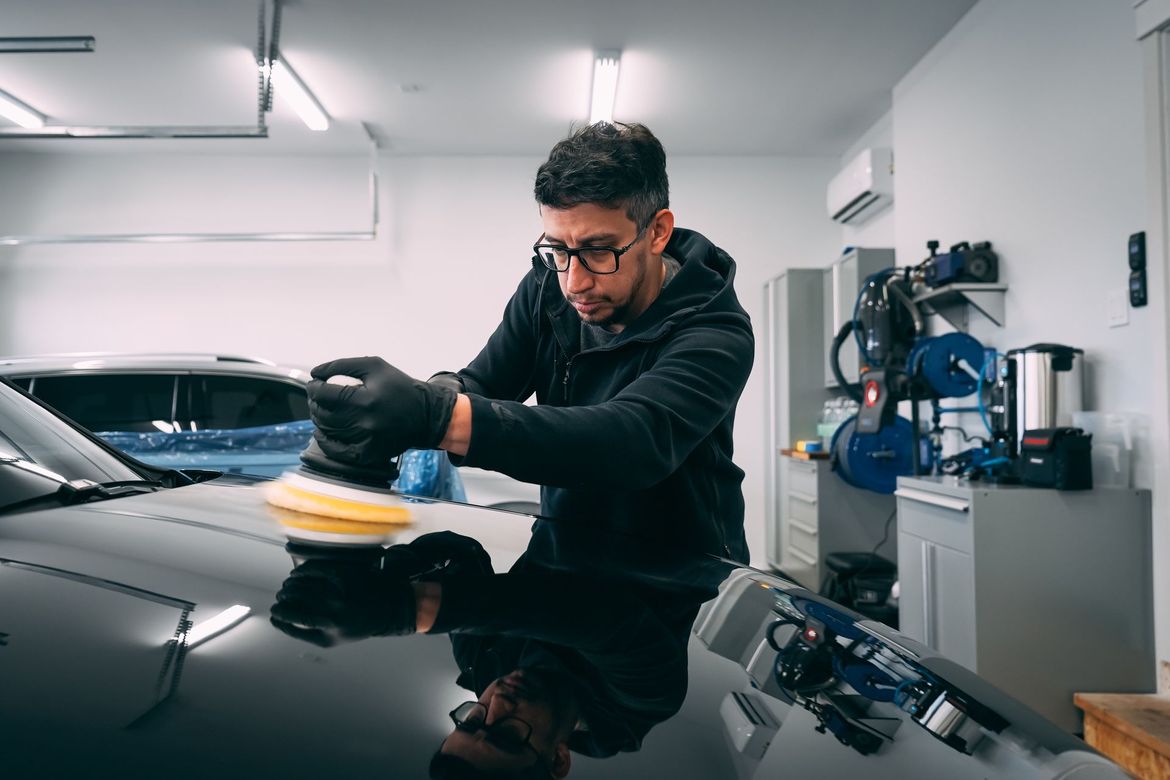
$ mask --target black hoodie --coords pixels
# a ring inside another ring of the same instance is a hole
[[[507,304],[503,319],[479,355],[457,375],[440,375],[444,381],[456,378],[472,403],[472,438],[462,465],[491,469],[542,487],[542,515],[583,522],[745,562],[749,559],[743,528],[742,471],[732,462],[734,412],[754,360],[754,339],[750,322],[733,289],[735,265],[729,256],[697,232],[675,228],[665,252],[680,262],[680,271],[653,303],[609,344],[580,351],[580,319],[562,295],[554,273],[536,262]],[[523,404],[535,392],[538,406]]]

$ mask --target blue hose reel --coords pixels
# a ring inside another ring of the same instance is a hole
[[[966,334],[957,332],[919,340],[910,353],[907,360],[908,371],[911,376],[924,379],[937,398],[962,398],[979,391],[985,351],[979,341]]]
[[[874,433],[861,434],[856,431],[857,417],[853,416],[844,422],[834,433],[830,449],[835,467],[845,481],[856,487],[884,494],[892,494],[896,488],[897,477],[912,474],[913,450],[915,438],[911,422],[900,416]],[[931,457],[927,449],[926,458]]]
[[[897,476],[908,476],[914,473],[914,447],[920,447],[920,466],[925,469],[932,468],[933,462],[931,448],[922,446],[910,420],[897,416],[872,433],[858,433],[856,415],[843,423],[834,434],[830,449],[833,465],[845,481],[856,487],[888,495],[896,490]],[[940,336],[919,339],[907,357],[906,373],[930,398],[961,398],[980,391],[984,354],[983,346],[975,339],[963,333],[951,333]],[[922,400],[922,394],[911,396]]]

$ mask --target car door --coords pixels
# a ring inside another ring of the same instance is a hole
[[[199,455],[201,467],[227,472],[275,477],[298,465],[300,453],[308,443],[311,435],[307,396],[304,385],[296,381],[228,373],[192,372],[182,381],[183,425],[197,437],[202,452],[191,451],[192,456]]]

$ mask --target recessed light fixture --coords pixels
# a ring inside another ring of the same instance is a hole
[[[329,117],[316,98],[282,56],[272,64],[272,75],[273,83],[280,96],[286,99],[305,124],[314,131],[326,131],[329,126]]]
[[[620,50],[606,50],[595,53],[590,119],[590,124],[602,121],[612,122],[620,68]]]
[[[46,121],[46,116],[37,111],[13,96],[0,90],[0,115],[25,128],[35,129],[44,128]]]

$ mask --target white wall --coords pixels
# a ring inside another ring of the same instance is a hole
[[[530,246],[542,229],[530,186],[540,158],[405,158],[381,157],[381,220],[377,240],[359,242],[50,245],[0,249],[0,354],[116,350],[211,351],[262,356],[305,367],[341,355],[380,354],[418,377],[467,364],[496,325],[505,302],[528,267]],[[0,192],[0,234],[174,231],[360,230],[367,222],[364,159],[231,158],[210,156],[90,157],[71,155],[0,156],[0,176],[23,184]],[[739,261],[736,289],[757,330],[762,324],[762,284],[789,266],[822,266],[839,252],[839,232],[824,215],[824,184],[839,162],[830,158],[732,158],[671,158],[672,203],[680,225],[702,231]],[[736,414],[736,460],[744,469],[749,544],[756,562],[763,565],[763,431],[762,356],[757,348],[756,366]]]
[[[898,204],[896,196],[894,202],[862,223],[855,225],[846,225],[842,227],[842,246],[848,246],[874,248],[891,248],[895,246],[895,214]],[[886,113],[855,141],[841,157],[840,164],[844,166],[854,159],[865,148],[894,148],[893,125],[893,111]],[[894,164],[895,183],[897,175],[897,160],[895,155]]]
[[[764,458],[765,454],[763,282],[792,267],[820,267],[840,253],[839,230],[826,215],[824,184],[839,167],[835,158],[676,158],[671,161],[672,205],[682,226],[698,229],[731,254],[738,264],[736,282],[739,299],[751,317],[756,336],[755,365],[738,407],[735,429],[736,462],[745,470],[746,527],[753,565],[766,569],[764,530]]]
[[[1132,2],[1069,3],[1060,0],[983,0],[895,87],[892,118],[896,170],[894,228],[899,263],[908,265],[924,256],[926,239],[937,238],[946,246],[960,240],[992,240],[1001,258],[1001,280],[1008,283],[1006,325],[1001,330],[981,320],[972,327],[972,334],[988,344],[1007,349],[1049,340],[1081,347],[1087,354],[1089,408],[1154,414],[1154,403],[1165,403],[1166,379],[1154,370],[1158,351],[1166,348],[1160,329],[1167,307],[1152,285],[1150,307],[1131,311],[1128,327],[1110,328],[1106,326],[1106,294],[1126,288],[1126,236],[1145,227],[1145,186],[1141,60],[1135,36]],[[1170,654],[1170,599],[1166,598],[1170,565],[1170,517],[1154,517],[1155,608],[1159,658]],[[1148,463],[1138,486],[1154,487]],[[1164,440],[1168,432],[1156,429],[1154,435]]]
[[[1154,308],[1133,311],[1128,328],[1106,326],[1106,295],[1127,284],[1126,238],[1144,223],[1143,123],[1139,47],[1134,38],[1132,9],[1128,2],[1078,3],[983,0],[894,91],[894,123],[897,157],[897,249],[902,263],[922,256],[927,238],[939,238],[945,246],[959,240],[992,240],[1001,257],[1001,280],[1008,284],[1006,327],[1001,330],[979,323],[972,334],[999,347],[1013,347],[1054,340],[1084,348],[1092,373],[1089,402],[1100,409],[1141,411],[1151,409],[1151,382],[1142,376]]]

